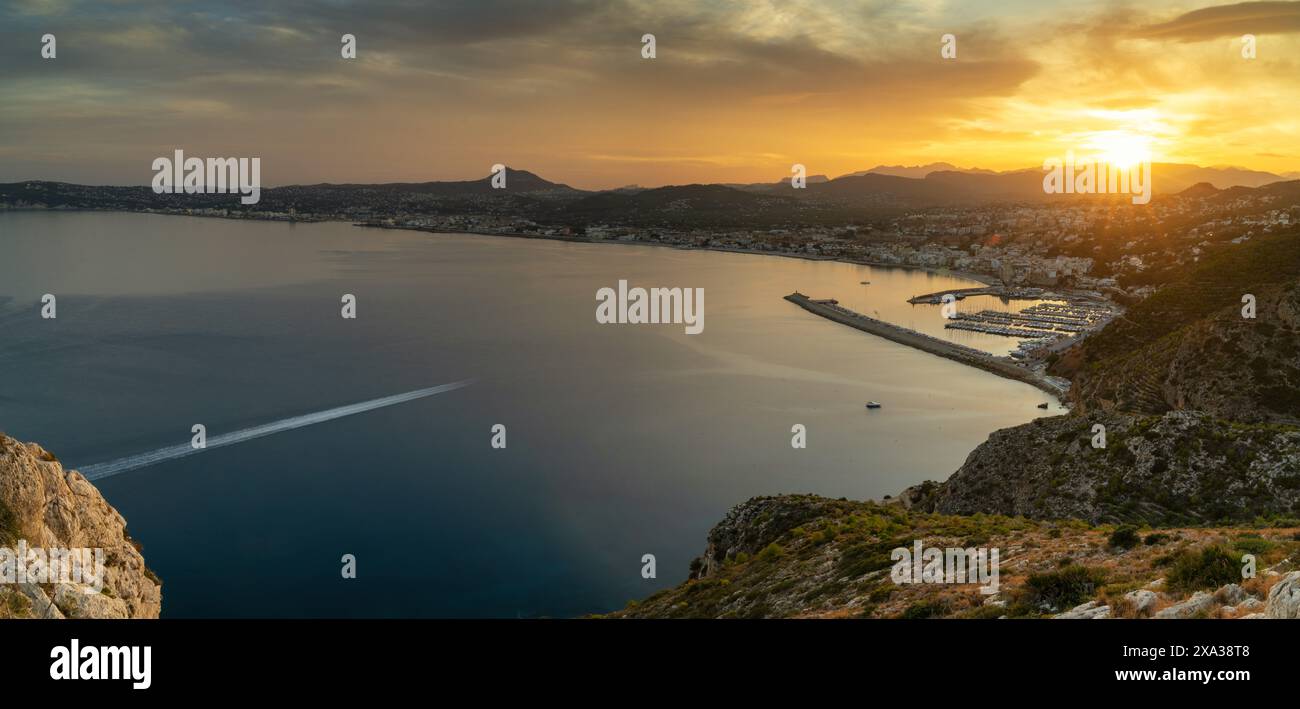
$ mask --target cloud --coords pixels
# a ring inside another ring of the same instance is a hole
[[[1196,42],[1225,37],[1239,37],[1245,34],[1284,34],[1300,32],[1300,2],[1247,2],[1236,4],[1204,8],[1189,12],[1169,21],[1145,26],[1138,29],[1135,35],[1151,39],[1170,39],[1185,42]]]
[[[581,187],[692,181],[757,182],[787,172],[791,155],[815,171],[840,174],[877,164],[938,160],[995,167],[1017,166],[1040,132],[1101,129],[1072,123],[1087,108],[1164,108],[1198,118],[1228,94],[1259,109],[1252,117],[1260,138],[1294,114],[1295,100],[1274,100],[1295,85],[1283,51],[1234,65],[1183,38],[1212,9],[1219,25],[1248,7],[1291,8],[1299,3],[1252,3],[1189,12],[1171,21],[1127,0],[1089,11],[1060,12],[1070,3],[1005,2],[858,0],[372,0],[362,1],[230,0],[219,5],[152,1],[103,3],[67,1],[51,14],[32,14],[33,4],[0,6],[0,144],[13,158],[0,165],[0,180],[38,178],[138,184],[155,152],[185,145],[188,152],[262,156],[267,183],[373,180],[463,179],[505,161]],[[76,173],[63,161],[33,175],[31,167],[53,153],[84,156]],[[45,62],[34,39],[48,31],[58,35],[59,58]],[[958,35],[959,60],[939,58],[940,35]],[[345,32],[357,36],[358,59],[342,60],[339,39]],[[640,37],[647,32],[657,36],[658,58],[642,60]],[[1260,33],[1286,26],[1274,13]]]

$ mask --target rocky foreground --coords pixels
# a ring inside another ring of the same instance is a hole
[[[35,443],[23,443],[0,433],[0,548],[17,549],[21,541],[27,548],[58,549],[103,549],[104,570],[102,588],[90,583],[0,583],[0,618],[158,618],[161,605],[161,582],[148,568],[134,541],[127,535],[125,519],[103,499],[98,490],[75,471],[66,471],[52,455]]]
[[[758,497],[736,507],[709,533],[706,553],[692,563],[690,580],[609,615],[618,618],[1221,618],[1229,619],[1300,618],[1300,520],[1282,518],[1230,527],[1141,529],[1132,525],[1094,525],[1081,521],[1045,521],[998,515],[951,515],[909,510],[900,503],[859,502],[808,496]],[[912,548],[918,539],[926,547],[999,549],[998,592],[981,594],[978,583],[959,584],[897,583],[891,578],[894,548]],[[1256,567],[1253,578],[1242,578],[1242,556],[1253,555]]]

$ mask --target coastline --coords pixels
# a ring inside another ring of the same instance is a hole
[[[112,212],[183,217],[294,223],[348,223],[356,227],[420,232],[435,234],[463,235],[542,240],[587,244],[608,244],[665,248],[687,251],[704,251],[816,261],[836,262],[875,268],[921,271],[929,274],[970,280],[986,285],[958,290],[982,291],[998,284],[993,277],[981,274],[905,264],[878,263],[849,258],[749,249],[689,246],[638,240],[610,240],[560,235],[543,235],[520,232],[496,232],[359,223],[341,219],[302,220],[266,219],[251,219],[218,215],[119,210],[76,209],[57,211]],[[945,341],[862,315],[852,318],[818,305],[811,299],[797,292],[784,298],[811,312],[831,320],[907,346],[1012,379],[1030,384],[1063,401],[1066,391],[1048,379],[1028,370],[1005,358],[998,358],[984,352]],[[3,210],[8,211],[55,211],[51,210]],[[927,297],[916,296],[913,301]]]
[[[1019,365],[1006,358],[1002,358],[968,347],[946,341],[863,315],[850,316],[830,306],[824,301],[815,300],[797,292],[783,298],[808,311],[832,321],[938,356],[942,357],[1004,377],[1032,385],[1057,398],[1059,404],[1067,391],[1048,378]]]
[[[973,272],[908,264],[875,262],[858,259],[787,252],[734,248],[686,246],[641,240],[593,239],[572,236],[535,234],[520,232],[499,232],[373,224],[353,221],[349,219],[284,219],[239,217],[210,214],[192,214],[139,210],[74,208],[68,209],[0,208],[0,213],[14,212],[61,213],[76,212],[138,214],[199,218],[223,219],[233,221],[279,222],[288,224],[347,223],[357,227],[442,234],[485,236],[556,241],[589,244],[608,244],[667,248],[689,251],[704,251],[834,262],[871,267],[920,271],[933,275],[964,279],[990,286],[998,286],[998,280],[992,276]]]
[[[469,235],[556,241],[600,245],[604,244],[666,248],[688,251],[705,251],[749,255],[788,258],[813,261],[835,262],[868,267],[920,271],[933,275],[965,279],[989,286],[997,286],[998,282],[993,276],[971,272],[904,264],[874,262],[851,258],[751,249],[699,246],[687,246],[642,240],[592,239],[570,236],[533,234],[521,232],[497,232],[418,227],[395,226],[351,222],[354,227],[414,231],[436,234]]]

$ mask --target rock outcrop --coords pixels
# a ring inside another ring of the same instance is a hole
[[[1116,413],[1043,418],[1024,425],[998,431],[976,449],[948,481],[912,487],[901,496],[914,509],[953,514],[992,513],[1046,519],[1082,519],[1093,523],[1120,522],[1175,524],[1250,520],[1260,516],[1290,516],[1300,513],[1300,430],[1289,426],[1232,423],[1194,412],[1169,412],[1156,417]],[[1104,427],[1104,447],[1093,446],[1099,425]]]
[[[84,576],[76,582],[19,583],[14,568],[4,569],[0,563],[0,576],[13,575],[15,581],[0,583],[0,617],[65,618],[158,618],[161,606],[161,582],[148,568],[134,541],[127,535],[125,519],[105,501],[97,489],[76,471],[67,471],[51,454],[35,443],[23,443],[0,433],[0,547],[10,551],[6,558],[12,559],[18,549],[63,550],[102,550],[103,567],[102,580]]]
[[[1273,619],[1300,619],[1300,571],[1294,571],[1289,573],[1273,586],[1269,593],[1264,613],[1265,617]]]

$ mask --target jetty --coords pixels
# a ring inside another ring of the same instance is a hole
[[[905,345],[1005,377],[1030,384],[1058,397],[1063,396],[1068,389],[1068,382],[1050,377],[1008,357],[999,357],[986,352],[921,333],[852,311],[839,305],[835,299],[813,299],[796,291],[783,298],[810,312],[838,323]]]
[[[942,304],[946,297],[956,301],[963,300],[968,297],[985,295],[998,297],[1003,299],[1012,300],[1016,299],[1029,300],[1043,299],[1047,294],[1042,287],[1008,287],[991,285],[989,286],[957,288],[914,296],[907,301],[912,304]]]

